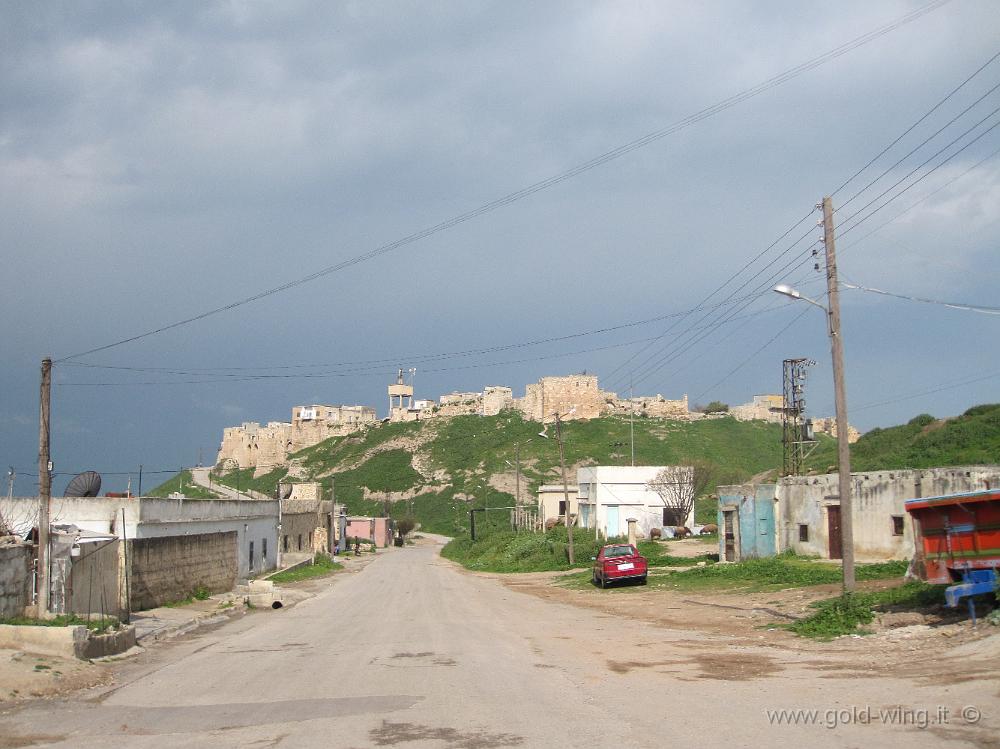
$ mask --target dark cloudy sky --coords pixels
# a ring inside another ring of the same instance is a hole
[[[62,359],[210,311],[336,265],[557,175],[725,100],[922,8],[922,1],[811,3],[553,2],[548,3],[7,2],[0,6],[0,245],[3,255],[0,465],[18,468],[18,494],[35,491],[38,370],[43,355]],[[385,387],[398,367],[415,367],[418,398],[506,383],[521,395],[525,384],[547,374],[595,371],[606,389],[678,397],[741,403],[758,393],[780,392],[782,358],[813,357],[807,404],[813,416],[833,414],[829,353],[822,312],[765,291],[773,273],[820,298],[825,286],[807,253],[820,231],[813,214],[745,271],[741,269],[1000,51],[1000,15],[994,0],[955,0],[768,90],[551,187],[364,262],[164,333],[56,364],[53,393],[53,456],[57,471],[102,470],[111,489],[125,482],[115,472],[173,470],[213,456],[225,425],[288,418],[295,403],[367,403],[385,411]],[[915,297],[998,307],[1000,208],[1000,119],[1000,59],[990,64],[836,195],[843,280]],[[899,423],[922,411],[945,417],[999,398],[998,316],[847,290],[842,295],[850,420],[863,429]],[[651,320],[612,331],[511,348],[504,347]],[[699,304],[724,305],[674,318]]]

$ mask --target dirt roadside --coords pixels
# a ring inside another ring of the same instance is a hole
[[[507,588],[552,602],[596,611],[608,616],[639,620],[673,632],[686,632],[700,641],[700,665],[712,672],[712,649],[764,648],[782,660],[789,660],[846,676],[869,677],[881,676],[912,677],[944,685],[979,679],[1000,685],[1000,628],[982,622],[974,628],[963,612],[937,610],[924,614],[885,614],[872,623],[873,634],[846,636],[823,642],[797,636],[782,626],[810,613],[810,603],[838,595],[840,585],[824,585],[756,593],[687,591],[637,586],[607,589],[562,587],[558,579],[566,573],[535,573],[518,575],[487,575],[501,581]],[[739,669],[767,671],[769,662],[736,662],[728,656],[717,664],[737,679]],[[859,585],[860,590],[880,589],[900,584],[896,581],[873,581]],[[619,668],[636,667],[640,664],[619,664]]]

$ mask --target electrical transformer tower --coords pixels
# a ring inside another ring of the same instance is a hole
[[[804,418],[806,403],[804,396],[804,390],[808,367],[813,366],[816,362],[803,358],[783,360],[783,401],[781,411],[782,416],[783,454],[783,475],[788,476],[801,474],[805,459],[812,453],[816,445],[811,420]]]

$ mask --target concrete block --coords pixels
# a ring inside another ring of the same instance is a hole
[[[20,650],[35,654],[69,658],[78,657],[77,652],[84,652],[88,631],[85,626],[58,627],[21,625],[0,625],[0,648]]]

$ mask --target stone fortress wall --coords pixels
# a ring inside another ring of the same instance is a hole
[[[760,420],[778,424],[782,423],[782,411],[784,407],[784,397],[779,394],[766,394],[764,395],[755,395],[750,402],[736,406],[731,407],[728,413],[734,418],[740,421]],[[815,417],[811,419],[814,433],[822,433],[837,438],[836,418],[832,417]],[[860,437],[860,432],[855,427],[848,425],[848,443],[855,443]]]
[[[468,415],[493,416],[506,409],[516,409],[525,419],[550,424],[558,413],[563,420],[585,420],[606,416],[637,416],[678,421],[690,421],[703,418],[703,414],[690,411],[687,394],[678,399],[666,399],[662,395],[621,398],[614,392],[600,390],[597,375],[582,373],[577,375],[543,377],[537,382],[526,385],[524,398],[515,398],[511,388],[504,386],[486,386],[482,392],[454,392],[443,395],[437,401],[412,399],[412,386],[390,385],[390,422],[413,421]],[[331,437],[348,435],[380,423],[375,410],[370,406],[312,405],[293,407],[291,422],[269,422],[265,427],[254,421],[225,429],[216,464],[238,465],[242,468],[254,467],[256,477],[286,463],[288,455],[319,443]],[[732,407],[728,415],[740,421],[762,420],[772,423],[781,423],[782,395],[755,395],[751,402]],[[835,419],[825,417],[812,419],[815,432],[836,436]],[[410,397],[392,402],[392,389],[409,388]],[[851,426],[848,441],[855,442],[861,434]]]
[[[262,427],[258,422],[244,422],[241,426],[225,428],[221,445],[216,460],[216,465],[227,464],[232,467],[248,468],[254,467],[256,477],[286,463],[289,454],[312,446],[334,436],[344,436],[378,423],[378,418],[374,408],[367,406],[311,405],[293,407],[291,422],[271,422]]]

